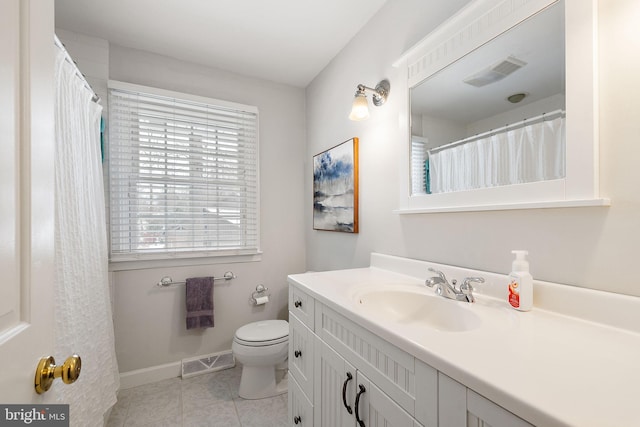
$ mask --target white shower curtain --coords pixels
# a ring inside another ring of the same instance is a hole
[[[76,74],[75,66],[65,60],[65,53],[56,47],[55,90],[55,253],[56,258],[55,287],[55,356],[58,364],[75,352],[82,357],[81,375],[77,381],[69,386],[56,381],[54,393],[58,402],[70,404],[70,421],[72,426],[102,426],[105,412],[115,404],[119,380],[114,343],[113,326],[108,283],[108,262],[104,194],[101,163],[99,128],[102,107],[91,100],[92,95]]]
[[[565,174],[565,117],[558,117],[550,120],[546,120],[519,128],[498,133],[437,151],[429,154],[429,169],[432,193],[442,193],[533,182],[563,178]]]

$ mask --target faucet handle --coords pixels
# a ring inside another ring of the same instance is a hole
[[[471,285],[472,282],[479,283],[484,283],[485,281],[486,280],[482,277],[468,277],[464,279],[463,282],[462,286],[466,287]]]
[[[464,279],[462,284],[460,287],[460,293],[465,296],[467,301],[471,303],[475,302],[475,297],[473,296],[473,292],[474,288],[471,284],[472,282],[479,283],[484,283],[485,279],[481,277],[469,277]]]
[[[446,282],[447,280],[444,273],[441,271],[435,269],[431,267],[430,266],[427,270],[437,274],[442,280]]]
[[[482,277],[468,277],[463,280],[462,286],[461,284],[460,289],[460,291],[465,294],[471,294],[471,293],[474,289],[471,283],[484,283],[485,279]]]

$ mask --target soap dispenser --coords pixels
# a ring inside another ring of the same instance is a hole
[[[512,265],[512,271],[509,276],[508,295],[508,303],[514,308],[521,311],[530,311],[533,305],[533,280],[529,270],[529,264],[526,259],[527,251],[521,250],[513,250],[512,253],[516,255]]]

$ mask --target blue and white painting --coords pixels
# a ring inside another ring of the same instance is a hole
[[[313,172],[314,176],[313,223],[316,230],[338,231],[353,233],[358,233],[358,138],[353,138],[313,157]]]

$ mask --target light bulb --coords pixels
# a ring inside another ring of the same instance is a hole
[[[369,118],[369,112],[367,99],[364,93],[357,93],[354,99],[351,112],[349,116],[349,120],[358,121],[365,120]]]

